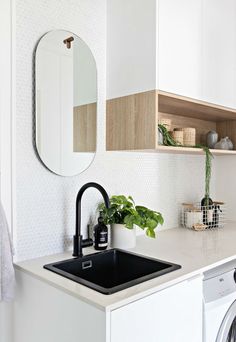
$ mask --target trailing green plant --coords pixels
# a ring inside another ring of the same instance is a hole
[[[205,153],[205,191],[206,205],[209,205],[210,191],[210,185],[212,170],[212,162],[213,156],[209,148],[203,145],[199,144],[196,145],[191,147],[196,148],[202,148]],[[163,136],[163,143],[165,146],[169,146],[184,147],[184,145],[182,145],[176,142],[168,131],[166,127],[163,125],[159,124],[158,126]]]
[[[181,144],[177,143],[173,138],[170,133],[164,125],[160,124],[158,126],[161,131],[161,132],[163,136],[163,142],[165,146],[181,146]]]
[[[214,157],[209,148],[205,146],[201,145],[197,145],[194,147],[198,148],[202,148],[205,153],[205,193],[206,203],[207,207],[209,205],[210,191],[210,184],[212,172],[212,160]]]
[[[212,170],[212,160],[213,156],[208,147],[203,147],[203,149],[205,152],[205,197],[207,198],[207,202],[209,201],[210,195],[210,185]],[[207,205],[209,204],[208,202]]]
[[[123,224],[126,228],[131,229],[136,225],[145,231],[146,235],[150,237],[155,238],[155,229],[159,224],[163,225],[164,221],[161,213],[154,211],[143,206],[136,206],[134,201],[131,196],[118,195],[110,197],[110,206],[108,209],[103,203],[99,204],[98,208],[104,220],[104,224]]]

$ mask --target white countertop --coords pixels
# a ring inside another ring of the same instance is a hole
[[[142,283],[111,295],[104,295],[100,293],[65,278],[43,268],[43,265],[71,258],[71,253],[53,255],[14,264],[16,268],[42,280],[80,299],[105,311],[113,310],[158,291],[185,280],[196,276],[212,268],[220,265],[232,260],[236,259],[236,222],[230,222],[224,228],[200,232],[196,232],[188,229],[178,228],[162,231],[158,233],[156,239],[147,238],[146,236],[141,236],[137,237],[137,246],[131,251],[141,254],[182,265],[181,269]],[[84,248],[84,254],[94,253],[94,249]]]

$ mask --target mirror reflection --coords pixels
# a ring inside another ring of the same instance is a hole
[[[40,157],[43,162],[50,170],[59,175],[66,176],[70,176],[75,175],[85,170],[93,161],[96,150],[97,110],[97,73],[95,60],[88,46],[78,36],[66,31],[57,30],[47,33],[39,42],[36,52],[36,83],[35,87],[36,99],[36,146]]]

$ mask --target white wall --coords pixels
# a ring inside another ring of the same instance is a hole
[[[11,175],[12,171],[12,137],[11,133],[12,105],[11,99],[13,91],[11,87],[11,59],[12,55],[11,40],[11,0],[1,0],[0,9],[0,31],[2,46],[5,47],[1,49],[0,60],[1,78],[2,82],[0,88],[0,172],[0,197],[6,213],[10,229],[12,228],[12,179]],[[12,342],[12,332],[11,319],[12,317],[11,304],[0,302],[0,342]]]
[[[11,37],[12,33],[11,20],[12,15],[11,8],[11,0],[2,0],[0,6],[0,30],[1,40],[4,47],[1,51],[0,57],[1,79],[2,81],[0,89],[0,172],[0,190],[1,198],[7,217],[10,228],[12,227],[12,201],[11,197],[12,193],[12,141],[12,96],[13,92],[11,75],[12,63],[12,50]]]
[[[217,159],[216,168],[217,172],[216,173],[216,180],[217,190],[216,194],[219,201],[224,201],[226,205],[227,211],[227,218],[231,220],[236,220],[236,179],[235,175],[236,171],[236,161],[235,157],[224,156]]]
[[[74,229],[75,198],[78,190],[82,184],[97,177],[86,174],[71,178],[63,178],[55,175],[48,171],[37,158],[33,145],[32,131],[33,119],[33,95],[32,91],[33,71],[33,53],[37,42],[43,34],[54,29],[63,29],[73,32],[82,38],[90,47],[96,59],[98,70],[98,92],[99,96],[98,111],[98,122],[104,141],[104,134],[101,127],[103,114],[105,110],[105,71],[106,49],[106,0],[91,1],[63,0],[59,1],[55,0],[48,2],[41,0],[16,0],[16,127],[16,163],[17,171],[16,176],[17,188],[16,192],[17,222],[15,229],[15,239],[17,250],[17,259],[28,258],[61,250],[65,247],[70,239]],[[96,175],[96,165],[92,174]]]

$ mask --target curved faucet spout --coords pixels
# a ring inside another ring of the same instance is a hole
[[[76,202],[76,225],[75,234],[73,240],[73,256],[80,257],[84,256],[83,255],[82,250],[83,247],[87,247],[92,245],[93,243],[91,239],[87,239],[83,240],[81,233],[81,202],[83,194],[85,190],[92,187],[92,188],[96,188],[101,194],[103,198],[105,204],[107,208],[111,205],[110,204],[109,197],[106,191],[102,186],[97,183],[93,182],[89,182],[82,186],[77,195]]]

